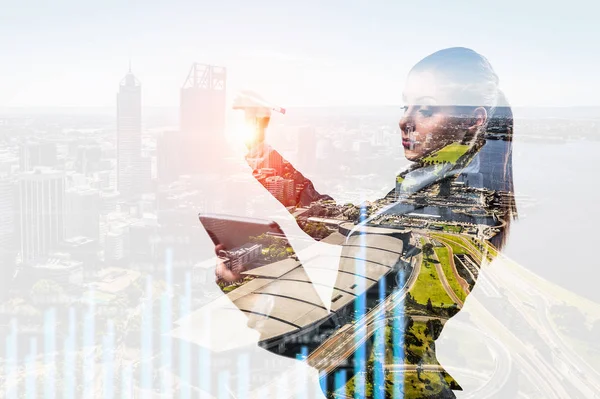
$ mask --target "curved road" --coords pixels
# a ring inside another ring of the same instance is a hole
[[[434,250],[433,258],[437,262],[434,262],[439,279],[444,289],[451,299],[452,299],[461,309],[464,303],[456,294],[449,284],[449,283],[441,266],[441,263]],[[430,242],[430,238],[428,237],[425,239]]]

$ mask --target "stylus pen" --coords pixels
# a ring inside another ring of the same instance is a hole
[[[241,93],[237,96],[241,97],[245,97],[252,101],[252,102],[256,104],[261,105],[274,111],[282,114],[286,114],[286,109],[282,107],[276,106],[271,104],[265,100],[247,93]],[[234,105],[232,109],[238,109],[251,108],[251,106],[238,106]]]

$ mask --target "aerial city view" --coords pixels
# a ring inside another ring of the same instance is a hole
[[[409,72],[402,106],[280,108],[254,92],[241,90],[228,102],[228,67],[201,63],[182,68],[178,107],[146,107],[144,84],[125,60],[122,80],[113,82],[116,98],[111,107],[0,107],[0,329],[5,339],[0,345],[0,398],[293,398],[600,398],[600,310],[597,304],[535,274],[504,254],[518,225],[544,203],[535,178],[517,192],[513,180],[513,146],[518,138],[529,144],[596,146],[598,137],[580,133],[598,129],[597,118],[554,118],[554,110],[524,118],[515,134],[516,118],[486,58],[472,50],[455,46],[424,56]],[[551,241],[557,253],[571,237],[556,219],[548,230],[559,231],[565,241]],[[566,280],[572,267],[567,260],[563,271]],[[539,168],[533,155],[526,167]],[[570,175],[555,183],[560,190]],[[532,258],[543,254],[534,248]]]
[[[276,151],[269,148],[258,158],[254,153],[246,159],[254,170],[252,174],[291,213],[302,230],[316,241],[342,246],[339,273],[334,281],[329,310],[325,307],[317,292],[310,287],[311,280],[285,236],[277,232],[267,231],[260,235],[248,236],[233,248],[217,247],[220,261],[217,271],[217,282],[238,309],[248,314],[249,324],[260,332],[260,345],[278,354],[293,357],[300,355],[321,372],[328,394],[352,397],[360,390],[360,397],[372,397],[379,388],[388,397],[454,397],[451,391],[460,387],[436,360],[434,344],[446,320],[458,312],[474,285],[480,270],[496,256],[503,232],[514,210],[514,198],[510,187],[503,187],[504,179],[483,182],[486,171],[464,169],[475,156],[485,157],[484,165],[504,171],[502,163],[492,164],[495,154],[506,154],[512,138],[512,116],[508,110],[501,108],[489,125],[489,130],[475,146],[446,135],[447,142],[437,151],[428,151],[432,136],[421,138],[429,155],[396,178],[396,186],[383,199],[358,205],[336,203],[331,197],[318,194],[311,183]],[[411,170],[421,170],[427,166],[443,180],[411,194]],[[211,237],[228,222],[215,217],[204,223]],[[462,123],[469,115],[456,114],[449,124]],[[266,314],[261,310],[269,300],[272,311]],[[339,385],[339,373],[347,377],[349,382]],[[251,220],[239,220],[250,225]]]
[[[206,177],[203,167],[220,158],[193,133],[207,125],[220,134],[211,136],[213,149],[226,145],[225,124],[226,68],[194,63],[181,90],[180,127],[161,132],[157,127],[169,118],[159,114],[142,129],[142,86],[130,69],[117,87],[116,117],[100,111],[95,115],[38,112],[5,114],[1,117],[2,217],[3,296],[0,311],[7,344],[2,347],[2,397],[29,397],[34,392],[65,392],[68,397],[111,397],[121,392],[126,397],[144,397],[144,392],[192,392],[203,387],[192,378],[168,386],[163,371],[179,362],[180,378],[185,368],[176,345],[183,323],[219,295],[207,288],[215,281],[214,260],[204,261],[196,242],[204,228],[214,235],[226,219],[227,189],[243,186],[239,178]],[[314,184],[270,146],[262,157],[247,157],[247,173],[286,208],[311,241],[340,246],[339,267],[330,287],[330,304],[312,286],[307,267],[285,236],[247,214],[234,216],[229,223],[251,226],[232,248],[218,247],[216,283],[260,335],[258,345],[276,354],[300,359],[320,371],[321,389],[328,397],[374,397],[449,398],[461,386],[436,359],[435,342],[447,320],[460,310],[481,272],[497,256],[516,206],[500,157],[511,144],[513,120],[509,109],[498,109],[483,136],[470,146],[454,137],[398,175],[388,194],[379,200],[340,204],[316,191]],[[315,116],[316,126],[295,117],[292,109],[290,126],[271,126],[283,138],[297,137],[298,160],[305,165],[325,166],[340,133],[352,137],[354,128],[333,133],[323,140],[331,147],[317,146],[317,130],[329,130],[328,120]],[[538,335],[539,324],[526,316],[541,306],[561,308],[559,304],[526,304],[498,325],[538,336],[534,350],[564,364],[573,364],[569,354],[554,348],[564,346],[562,335],[569,331],[559,317],[542,322],[549,335]],[[400,136],[377,115],[365,115],[359,123],[374,134],[371,141],[344,148],[344,158],[377,163],[375,154],[397,156]],[[468,370],[468,379],[487,381],[483,389],[499,393],[510,374],[499,368],[491,376]],[[490,304],[511,315],[503,294],[489,282],[481,288],[493,299]],[[220,201],[212,202],[207,194],[193,186],[221,181]],[[437,180],[422,190],[411,171],[428,168]],[[432,138],[416,136],[410,146],[429,146]],[[198,212],[214,215],[202,225],[197,218]],[[502,170],[502,179],[489,179],[493,174],[485,169]],[[481,160],[478,169],[467,169],[476,156]],[[468,117],[459,110],[448,123]],[[482,342],[471,343],[486,352]]]

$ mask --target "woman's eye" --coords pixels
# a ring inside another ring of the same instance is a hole
[[[433,114],[433,110],[425,108],[421,108],[419,111],[423,116],[427,117],[431,117]]]

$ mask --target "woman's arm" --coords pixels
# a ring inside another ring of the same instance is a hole
[[[292,164],[282,157],[280,153],[264,142],[254,146],[246,156],[246,160],[253,170],[253,176],[277,199],[285,206],[309,206],[312,202],[320,200],[334,200],[328,195],[323,195],[316,191],[312,182],[303,176]],[[278,193],[278,185],[281,185],[283,189],[283,194]]]
[[[322,199],[333,200],[330,196],[321,194],[316,191],[311,181],[307,179],[265,141],[265,132],[269,124],[272,110],[267,104],[269,103],[257,94],[252,92],[243,92],[234,101],[233,108],[243,110],[245,114],[246,124],[253,127],[253,134],[245,143],[248,150],[246,160],[253,170],[254,177],[265,186],[269,192],[285,206],[310,206],[311,202]]]

